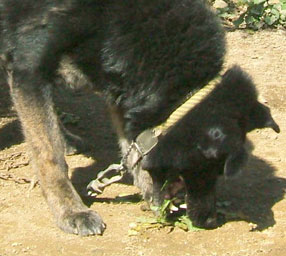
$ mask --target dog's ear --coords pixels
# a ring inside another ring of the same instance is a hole
[[[247,152],[243,146],[240,147],[240,148],[229,155],[226,160],[224,167],[224,175],[227,179],[228,178],[232,177],[241,172],[243,166],[247,163],[248,157],[248,156]]]
[[[280,129],[278,125],[274,120],[271,114],[270,109],[266,106],[258,102],[253,106],[253,107],[250,113],[249,120],[247,126],[247,131],[250,131],[254,129],[261,128],[272,128],[275,132],[279,133],[280,131]]]

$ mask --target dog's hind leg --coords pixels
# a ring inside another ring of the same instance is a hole
[[[11,94],[22,125],[28,146],[31,154],[32,166],[36,170],[43,193],[50,207],[59,227],[66,232],[73,233],[85,236],[86,235],[101,234],[105,226],[100,216],[95,212],[90,210],[84,204],[68,178],[68,168],[64,156],[64,140],[61,134],[59,123],[54,111],[49,82],[41,74],[41,72],[31,72],[32,67],[26,68],[26,65],[19,66],[17,63],[13,63],[13,68],[9,75],[9,82],[11,89]]]

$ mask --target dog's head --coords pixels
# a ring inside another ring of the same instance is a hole
[[[271,127],[276,133],[280,132],[280,128],[271,115],[269,108],[257,101],[253,106],[242,127],[240,121],[224,116],[214,116],[210,115],[202,116],[201,120],[194,118],[192,114],[188,114],[186,118],[178,123],[172,130],[159,140],[158,145],[147,155],[143,161],[143,168],[151,172],[155,172],[161,174],[166,178],[166,174],[177,175],[183,172],[191,172],[203,167],[205,163],[210,162],[215,166],[216,162],[224,162],[224,166],[221,171],[227,177],[231,177],[238,173],[247,162],[248,156],[245,146],[245,141],[246,133],[254,129]]]
[[[225,127],[221,126],[202,127],[199,129],[190,129],[186,135],[186,129],[178,129],[176,133],[171,133],[160,139],[158,144],[144,159],[142,164],[143,169],[148,170],[152,176],[152,172],[162,177],[179,175],[188,172],[195,172],[207,166],[216,166],[216,161],[220,167],[222,160],[224,163],[224,175],[228,177],[238,173],[245,164],[247,160],[247,153],[244,147],[244,137],[238,128],[234,129],[231,126]]]

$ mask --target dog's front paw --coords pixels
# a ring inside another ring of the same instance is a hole
[[[67,213],[61,218],[58,220],[58,224],[61,229],[65,232],[70,233],[77,234],[81,236],[100,235],[102,234],[106,226],[100,216],[95,212],[90,210],[74,212]]]

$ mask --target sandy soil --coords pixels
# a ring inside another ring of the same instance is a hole
[[[96,256],[111,255],[154,255],[158,256],[175,255],[239,256],[262,255],[281,256],[286,255],[286,202],[285,198],[286,184],[286,100],[286,39],[286,33],[282,31],[265,31],[253,33],[245,31],[227,32],[228,44],[227,66],[237,63],[251,74],[255,81],[263,101],[271,107],[273,115],[280,126],[282,132],[277,135],[271,130],[254,131],[248,135],[251,144],[255,146],[246,169],[238,179],[225,181],[221,180],[218,185],[218,196],[224,211],[236,217],[219,228],[211,231],[186,232],[178,228],[143,227],[137,232],[130,232],[132,224],[142,217],[151,217],[152,213],[139,210],[142,202],[135,187],[122,184],[115,184],[105,190],[99,198],[92,200],[84,197],[86,203],[99,212],[107,224],[107,228],[103,236],[89,237],[80,237],[63,233],[55,226],[50,212],[42,196],[39,185],[29,191],[33,173],[27,157],[18,121],[10,105],[7,86],[1,86],[0,91],[0,236],[0,255],[91,255]],[[97,96],[69,92],[64,96],[58,92],[57,104],[62,111],[75,114],[79,119],[78,123],[68,125],[68,128],[85,139],[87,146],[87,153],[66,157],[71,170],[71,177],[78,190],[83,193],[87,183],[100,170],[113,162],[118,161],[116,140],[105,111],[105,106]],[[125,196],[125,200],[118,200],[118,196]]]

